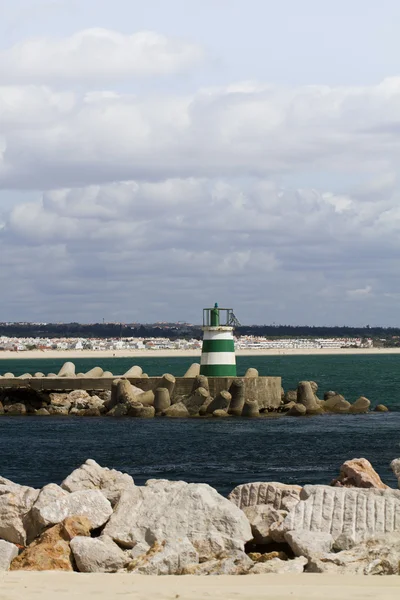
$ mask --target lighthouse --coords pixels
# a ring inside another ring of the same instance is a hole
[[[210,377],[236,377],[236,365],[233,333],[234,325],[239,324],[231,309],[219,308],[218,303],[215,303],[214,307],[203,309],[203,339],[201,359],[200,374]]]

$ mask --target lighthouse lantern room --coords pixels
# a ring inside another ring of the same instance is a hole
[[[207,308],[203,309],[203,339],[201,361],[200,374],[210,377],[236,377],[236,366],[234,342],[233,334],[234,326],[239,324],[231,308],[220,308],[216,302],[213,308]]]

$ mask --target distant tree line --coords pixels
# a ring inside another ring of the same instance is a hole
[[[129,325],[114,323],[81,324],[77,323],[57,324],[48,323],[48,324],[15,323],[8,325],[0,323],[0,335],[11,337],[29,337],[62,338],[74,337],[89,338],[109,338],[130,337],[139,338],[161,337],[173,339],[182,338],[202,338],[202,331],[200,326],[169,324],[162,325],[156,324],[141,324]],[[340,326],[336,327],[316,326],[265,325],[238,326],[235,333],[240,336],[245,335],[264,336],[270,338],[330,338],[343,337],[368,338],[390,340],[391,346],[400,342],[400,328],[367,327],[356,327]]]

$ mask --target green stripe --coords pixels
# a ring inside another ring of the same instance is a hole
[[[200,370],[200,374],[204,375],[208,377],[236,377],[237,375],[236,369],[236,365],[201,365]]]
[[[234,345],[234,339],[230,340],[203,340],[202,353],[217,352],[235,352]]]

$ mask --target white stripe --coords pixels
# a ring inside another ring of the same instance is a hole
[[[233,331],[217,332],[204,330],[203,339],[206,340],[233,340]]]
[[[210,352],[208,353],[203,353],[201,356],[201,365],[236,365],[235,356],[235,352]]]

